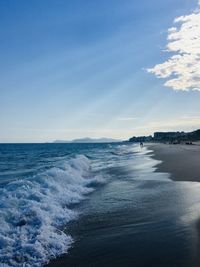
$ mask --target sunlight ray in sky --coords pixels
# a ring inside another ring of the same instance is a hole
[[[199,68],[196,64],[197,55],[193,53],[193,57],[190,77],[182,79],[182,75],[186,74],[189,55],[169,61],[168,54],[159,49],[166,47],[166,30],[169,29],[167,49],[179,55],[180,46],[177,37],[187,49],[191,34],[185,35],[185,30],[189,31],[189,24],[197,29],[193,33],[194,41],[192,51],[199,50],[195,37],[198,32],[198,19],[199,13],[196,0],[141,1],[129,0],[125,3],[121,0],[101,1],[62,1],[57,4],[51,0],[28,2],[24,0],[9,5],[7,1],[2,0],[0,4],[0,22],[3,26],[0,30],[1,41],[0,46],[1,55],[0,70],[0,123],[1,127],[0,142],[47,141],[58,139],[72,139],[85,136],[100,137],[103,133],[107,137],[116,136],[121,139],[126,139],[135,134],[152,134],[153,129],[148,121],[179,119],[187,114],[188,110],[195,113],[199,108],[200,95],[198,91],[198,76]],[[163,80],[150,75],[145,69],[149,66],[156,66],[149,70],[157,76],[173,75],[167,78],[166,84],[175,89],[181,84],[178,95],[174,90],[167,90],[163,84]],[[169,62],[174,64],[174,60],[181,64],[185,59],[185,67],[170,69]],[[185,121],[185,128],[190,130],[192,126],[189,122]],[[180,71],[178,78],[173,77],[176,70]],[[179,18],[172,29],[171,25],[175,18]],[[161,65],[157,62],[166,62]],[[138,118],[133,120],[129,118]]]

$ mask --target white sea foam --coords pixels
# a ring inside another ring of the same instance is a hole
[[[85,195],[93,191],[92,184],[104,181],[99,177],[91,177],[90,166],[89,160],[84,155],[80,155],[63,163],[58,167],[50,169],[29,179],[18,180],[10,183],[0,190],[0,266],[9,267],[38,267],[43,265],[53,258],[63,253],[66,253],[73,241],[71,236],[62,231],[62,226],[71,220],[76,218],[78,214],[70,208],[70,204],[81,202]]]

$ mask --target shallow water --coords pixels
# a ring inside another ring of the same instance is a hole
[[[49,266],[168,266],[188,266],[199,266],[199,241],[198,222],[200,215],[200,184],[190,182],[174,182],[169,179],[169,174],[154,172],[158,162],[150,157],[150,152],[145,148],[141,149],[136,145],[114,144],[75,144],[47,144],[45,145],[4,145],[0,147],[1,153],[1,187],[0,196],[1,202],[0,259],[3,266],[42,266],[50,260],[57,257]],[[61,254],[62,258],[57,258]]]

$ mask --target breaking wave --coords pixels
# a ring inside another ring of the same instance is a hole
[[[6,267],[20,267],[24,266],[29,267],[33,266],[38,267],[43,265],[51,260],[61,254],[66,253],[73,241],[71,236],[62,231],[62,226],[71,220],[76,219],[78,215],[70,206],[71,204],[78,203],[85,198],[83,197],[94,190],[94,184],[104,181],[100,176],[93,177],[90,167],[90,162],[84,155],[80,155],[63,162],[59,166],[50,169],[29,179],[17,180],[8,184],[3,188],[0,189],[0,219],[1,223],[0,232],[0,258],[1,266]]]

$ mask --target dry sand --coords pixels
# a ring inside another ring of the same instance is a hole
[[[200,182],[200,145],[197,143],[193,145],[185,145],[181,144],[175,145],[156,143],[152,144],[146,144],[153,152],[152,158],[163,161],[157,167],[157,171],[162,172],[167,172],[171,174],[171,179],[179,181],[196,181]]]

